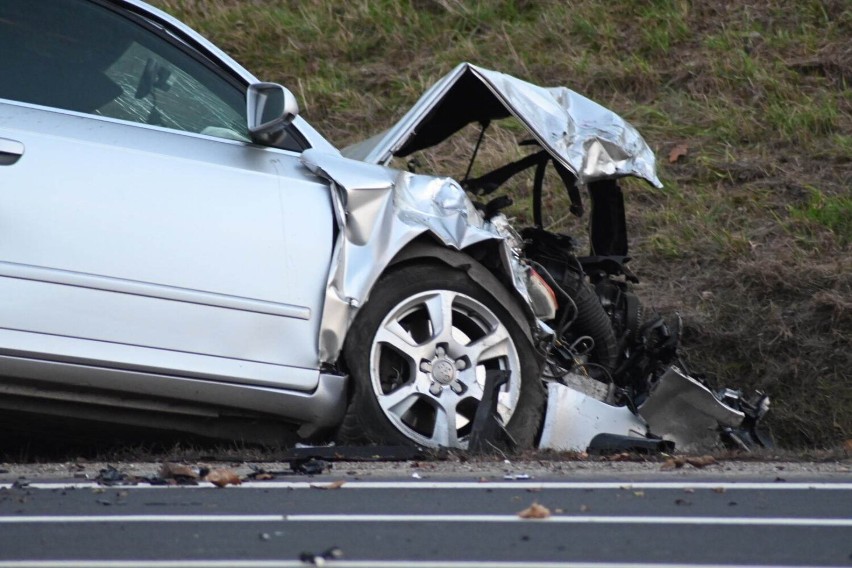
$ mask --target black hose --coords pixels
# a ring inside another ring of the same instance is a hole
[[[562,284],[564,290],[572,297],[577,309],[576,316],[574,320],[573,329],[576,334],[591,336],[595,343],[593,353],[595,361],[610,373],[614,370],[618,363],[619,357],[619,348],[610,319],[604,310],[596,293],[589,283],[583,278],[572,278],[573,274],[568,274]]]

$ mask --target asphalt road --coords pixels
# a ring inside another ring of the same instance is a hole
[[[668,481],[520,480],[492,482],[411,479],[405,478],[347,482],[338,488],[326,488],[334,476],[309,480],[256,482],[219,489],[204,483],[193,487],[120,486],[102,487],[89,482],[39,482],[20,487],[0,483],[0,568],[48,566],[65,567],[199,566],[260,567],[307,565],[299,559],[335,548],[343,555],[338,559],[317,561],[328,566],[610,566],[699,565],[852,566],[852,481],[745,482],[710,478]],[[551,510],[546,519],[523,519],[517,514],[536,502]]]

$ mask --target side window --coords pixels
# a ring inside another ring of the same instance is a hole
[[[0,0],[0,98],[4,98],[213,136],[247,141],[245,95],[241,89],[211,68],[151,30],[101,5],[85,0]]]

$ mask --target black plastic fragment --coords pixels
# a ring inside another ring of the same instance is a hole
[[[591,441],[586,452],[590,454],[602,455],[625,452],[646,453],[646,454],[657,453],[670,453],[674,451],[675,447],[675,443],[669,440],[641,438],[606,433],[602,433],[595,436]]]
[[[485,381],[483,397],[476,411],[472,426],[468,450],[473,453],[481,453],[501,447],[511,450],[515,449],[514,441],[505,429],[497,412],[498,396],[500,388],[508,382],[512,371],[504,370],[487,370],[485,376]]]
[[[343,553],[341,549],[337,547],[332,547],[319,554],[315,554],[310,552],[302,552],[299,556],[300,561],[309,565],[324,565],[326,560],[337,560],[343,557]]]
[[[135,484],[138,479],[118,469],[111,465],[107,465],[107,467],[100,470],[98,475],[94,480],[101,485],[111,486],[125,484]]]
[[[315,475],[324,473],[327,470],[332,468],[332,464],[324,460],[311,457],[301,460],[292,460],[290,463],[290,467],[294,472],[309,475]]]
[[[342,446],[334,445],[330,446],[318,446],[298,447],[287,450],[282,459],[286,461],[303,460],[310,458],[316,458],[331,461],[405,461],[426,459],[426,451],[422,448],[398,445]]]

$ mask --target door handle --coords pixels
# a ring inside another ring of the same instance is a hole
[[[0,166],[11,165],[17,162],[24,153],[24,144],[18,141],[8,139],[0,138]]]

